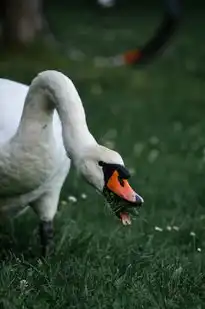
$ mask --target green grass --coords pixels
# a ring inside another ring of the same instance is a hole
[[[1,55],[0,68],[1,75],[28,83],[41,70],[54,68],[61,70],[73,79],[82,97],[87,114],[90,129],[99,141],[106,144],[111,142],[122,155],[127,166],[135,172],[131,180],[132,186],[145,198],[145,205],[140,214],[131,227],[123,228],[105,207],[103,200],[95,191],[78,178],[73,170],[69,176],[63,190],[61,199],[67,203],[61,203],[55,221],[55,236],[56,252],[43,265],[38,257],[39,251],[37,232],[37,219],[31,211],[22,217],[1,227],[0,239],[1,251],[0,288],[0,308],[11,309],[23,308],[42,309],[52,308],[103,309],[132,309],[136,308],[155,309],[205,309],[205,215],[204,211],[205,197],[204,193],[205,161],[205,90],[205,59],[203,47],[204,34],[203,29],[203,16],[196,12],[186,16],[178,35],[167,52],[151,65],[143,69],[123,68],[96,68],[92,62],[93,57],[101,54],[112,55],[141,43],[152,33],[153,25],[157,24],[160,13],[132,12],[105,16],[92,11],[82,11],[79,19],[77,11],[65,12],[55,10],[50,12],[50,19],[55,22],[55,31],[64,42],[66,48],[74,47],[85,54],[85,60],[75,61],[56,51],[40,46],[36,46],[26,52],[11,54],[5,53]],[[77,204],[66,201],[69,194],[77,197]],[[85,201],[81,197],[82,192],[88,194]],[[157,231],[154,227],[161,227],[162,231]],[[169,226],[176,226],[169,231]]]

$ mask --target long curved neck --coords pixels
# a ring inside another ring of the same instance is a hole
[[[45,140],[49,138],[49,134],[53,136],[53,115],[54,109],[56,109],[62,124],[62,131],[64,146],[69,157],[72,159],[82,154],[83,149],[91,145],[95,145],[97,142],[89,131],[87,125],[84,109],[80,98],[76,89],[71,80],[61,73],[56,71],[46,71],[39,74],[32,82],[27,95],[21,120],[17,134],[25,142],[29,142],[34,144],[39,140]]]

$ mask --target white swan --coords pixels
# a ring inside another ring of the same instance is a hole
[[[44,71],[33,80],[30,87],[10,80],[0,79],[0,217],[8,212],[18,210],[29,205],[35,210],[40,220],[40,227],[41,239],[44,255],[52,237],[52,221],[56,213],[61,189],[69,170],[71,161],[79,172],[92,186],[105,195],[106,199],[113,205],[117,203],[117,199],[129,201],[137,205],[143,204],[143,199],[133,191],[126,180],[129,176],[120,155],[116,152],[99,145],[88,129],[83,105],[76,89],[71,80],[62,73],[55,71]],[[124,224],[129,223],[128,215],[123,212],[115,212],[121,218]]]

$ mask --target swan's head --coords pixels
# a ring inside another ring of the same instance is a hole
[[[102,193],[108,203],[115,214],[121,219],[123,224],[132,224],[128,213],[137,207],[142,206],[143,202],[143,198],[134,191],[128,182],[128,178],[130,178],[130,174],[125,166],[122,158],[119,153],[102,146],[98,145],[90,148],[86,151],[78,162],[78,170],[83,176],[87,182],[97,189],[98,192]]]

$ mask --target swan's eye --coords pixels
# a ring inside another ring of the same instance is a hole
[[[104,162],[103,161],[99,161],[98,164],[99,166],[103,166],[104,164]]]
[[[119,176],[118,175],[118,179],[121,186],[124,187],[125,184],[123,179]]]

